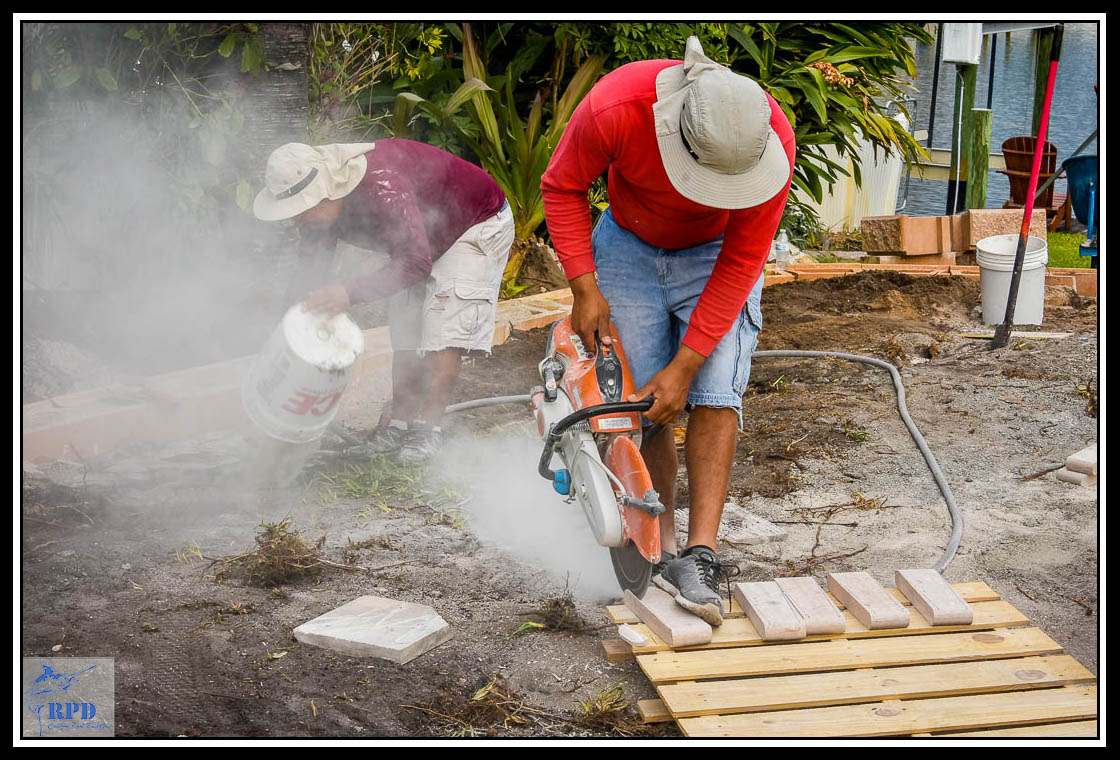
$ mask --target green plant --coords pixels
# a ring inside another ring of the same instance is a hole
[[[394,109],[394,134],[405,130],[411,111],[417,107],[442,123],[451,126],[504,191],[513,212],[516,239],[503,278],[503,289],[506,295],[517,293],[517,278],[534,233],[545,218],[540,182],[554,149],[576,106],[598,77],[603,61],[601,56],[591,55],[576,69],[546,123],[543,95],[538,91],[525,118],[519,113],[513,85],[535,60],[535,56],[518,58],[508,66],[504,77],[488,78],[484,60],[468,23],[462,27],[463,60],[462,73],[463,82],[442,107],[414,93],[407,92],[398,95]],[[460,107],[465,107],[476,130],[465,130],[453,117]]]
[[[311,106],[309,128],[316,142],[328,142],[337,137],[361,141],[371,139],[381,125],[385,114],[378,114],[368,99],[360,97],[376,86],[383,77],[395,69],[397,56],[386,50],[388,46],[381,25],[348,23],[313,23],[309,27],[308,83]]]

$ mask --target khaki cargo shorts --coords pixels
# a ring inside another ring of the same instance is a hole
[[[449,348],[459,348],[469,352],[490,353],[495,329],[496,306],[503,274],[515,235],[511,208],[507,201],[497,214],[469,228],[434,262],[430,276],[425,280],[392,296],[389,302],[390,335],[394,351],[416,350],[420,355]]]

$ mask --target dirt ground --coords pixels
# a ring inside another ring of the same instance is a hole
[[[603,611],[605,550],[580,541],[581,520],[529,468],[538,455],[524,408],[506,407],[464,413],[448,421],[448,460],[418,471],[321,451],[290,487],[254,489],[244,472],[245,441],[237,436],[210,436],[165,447],[122,452],[105,462],[55,464],[22,481],[22,654],[116,657],[118,736],[675,736],[672,726],[641,726],[630,703],[656,695],[634,662],[607,663],[598,642],[616,636]],[[1095,673],[1099,661],[1097,492],[1038,474],[1097,439],[1097,306],[1064,290],[1049,291],[1043,330],[1073,333],[1064,339],[1012,340],[1008,348],[989,352],[984,341],[961,337],[977,330],[978,284],[963,278],[913,278],[893,273],[864,273],[844,278],[773,286],[764,292],[761,348],[836,349],[890,358],[902,367],[911,414],[941,464],[964,514],[964,538],[945,576],[952,581],[984,580]],[[946,506],[898,415],[886,372],[837,360],[759,359],[753,368],[729,496],[790,532],[782,543],[721,547],[721,558],[739,565],[746,581],[793,574],[865,569],[889,585],[895,568],[931,566],[943,551],[950,529]],[[364,593],[432,605],[455,630],[451,640],[405,665],[345,656],[295,642],[292,628]],[[322,557],[349,570],[326,567],[316,576],[266,589],[220,573],[230,565],[217,560],[252,550],[258,525],[287,519],[311,544],[323,537]],[[491,357],[465,365],[456,400],[525,392],[533,384],[546,337],[540,330],[515,335]],[[544,609],[568,611],[563,630],[530,626]],[[687,481],[682,467],[677,508],[687,509]]]

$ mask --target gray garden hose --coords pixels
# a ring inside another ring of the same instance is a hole
[[[781,350],[768,350],[754,352],[753,358],[781,357],[796,358],[815,358],[830,357],[868,364],[887,370],[891,375],[894,384],[900,416],[918,447],[948,507],[952,528],[950,538],[945,551],[932,568],[942,573],[955,556],[963,534],[963,517],[947,482],[927,443],[910,416],[905,400],[905,390],[900,373],[892,364],[875,358],[861,355],[827,351]],[[530,401],[530,394],[524,394],[472,400],[448,406],[444,413],[449,413],[504,404],[524,404]]]
[[[895,387],[899,412],[904,422],[930,470],[947,505],[951,519],[952,529],[949,541],[944,553],[932,567],[942,574],[954,557],[959,546],[963,532],[963,517],[956,503],[952,492],[936,460],[930,450],[924,438],[911,419],[905,400],[905,391],[900,374],[892,364],[872,357],[830,351],[769,350],[754,352],[753,357],[774,357],[811,358],[830,357],[865,363],[885,369],[890,372]]]

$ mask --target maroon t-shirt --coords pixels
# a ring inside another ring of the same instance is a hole
[[[437,147],[404,139],[378,139],[375,149],[365,154],[368,168],[361,183],[343,199],[339,216],[328,229],[301,229],[300,256],[306,262],[312,259],[324,266],[329,263],[339,239],[365,249],[386,251],[391,259],[383,267],[358,277],[346,285],[352,303],[380,299],[424,280],[430,273],[433,264],[468,228],[498,213],[505,201],[504,193],[492,177],[482,169]]]

